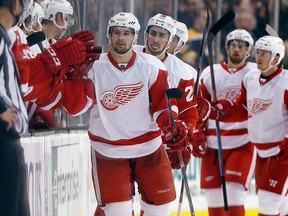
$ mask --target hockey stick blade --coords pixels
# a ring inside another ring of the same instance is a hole
[[[230,22],[235,18],[235,13],[233,11],[229,11],[221,17],[212,27],[209,31],[208,36],[209,38],[209,34],[215,36],[220,30],[224,28],[224,26],[228,24]]]
[[[30,35],[26,38],[28,43],[29,48],[30,47],[40,42],[41,42],[46,39],[46,38],[45,34],[41,31],[39,31]]]
[[[166,91],[166,95],[168,99],[172,98],[176,98],[178,99],[182,98],[182,91],[180,89],[176,88],[171,88],[167,90]]]
[[[279,36],[275,30],[268,24],[266,24],[265,30],[270,36],[279,37]]]
[[[176,128],[173,115],[171,106],[170,102],[170,98],[174,98],[178,99],[182,98],[182,91],[180,89],[176,88],[171,88],[167,90],[166,89],[165,95],[166,93],[166,98],[168,107],[169,115],[173,129],[174,130],[176,130]]]

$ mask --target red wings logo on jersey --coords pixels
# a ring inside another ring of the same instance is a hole
[[[220,99],[228,99],[234,102],[235,102],[238,95],[240,95],[241,91],[240,92],[240,87],[232,86],[232,87],[230,86],[229,88],[225,88],[221,91],[217,92],[217,98]]]
[[[135,98],[140,94],[142,90],[144,85],[143,82],[139,82],[139,83],[127,85],[121,85],[116,87],[112,90],[106,91],[102,93],[101,98],[101,103],[105,108],[109,110],[113,110],[117,109],[120,105],[125,105],[131,101]]]
[[[256,115],[268,109],[269,107],[272,103],[270,100],[264,100],[256,99],[251,100],[253,101],[249,100],[248,103],[248,117],[250,118],[254,116],[252,115]]]

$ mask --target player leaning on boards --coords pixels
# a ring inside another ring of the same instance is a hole
[[[27,179],[25,167],[24,153],[20,143],[20,134],[25,133],[28,127],[28,118],[26,108],[22,97],[18,71],[11,48],[11,42],[8,36],[7,31],[19,21],[20,15],[29,2],[25,0],[0,0],[0,90],[1,88],[0,95],[0,214],[7,216],[30,216],[27,187]]]
[[[241,93],[236,102],[231,105],[219,101],[221,110],[229,113],[233,110],[241,108],[243,105],[247,107],[248,113],[248,130],[251,141],[257,148],[257,156],[255,172],[256,186],[259,203],[259,216],[278,216],[279,212],[283,215],[287,215],[288,211],[287,207],[281,213],[281,204],[285,202],[285,195],[287,195],[288,181],[288,131],[287,127],[288,117],[288,71],[283,69],[280,63],[285,54],[285,47],[281,38],[272,36],[262,36],[255,44],[257,69],[253,70],[243,78]]]
[[[208,206],[209,216],[222,216],[226,215],[233,216],[245,216],[244,206],[246,194],[245,190],[247,189],[251,180],[254,171],[255,161],[254,146],[249,142],[247,127],[247,116],[246,112],[243,108],[242,110],[234,110],[230,113],[217,116],[215,111],[212,110],[209,118],[207,122],[206,131],[199,131],[199,134],[194,136],[195,141],[205,149],[207,140],[208,147],[204,155],[199,154],[194,156],[202,157],[201,174],[201,188],[205,189],[205,193]],[[250,52],[253,45],[253,40],[250,34],[246,30],[240,29],[236,29],[228,34],[226,38],[226,44],[227,60],[219,64],[214,64],[215,76],[215,82],[217,90],[217,98],[227,103],[231,101],[235,101],[240,92],[242,79],[250,70],[256,67],[256,64],[244,62],[250,56]],[[218,149],[216,131],[215,118],[218,118],[220,124],[223,153],[224,173],[226,179],[227,193],[229,208],[229,212],[224,211],[224,205],[223,196],[221,188],[221,181],[217,152]],[[212,89],[210,68],[206,67],[201,75],[201,80],[200,91],[204,98],[211,101]]]
[[[95,63],[88,75],[94,83],[96,98],[96,103],[91,112],[90,119],[89,135],[92,147],[93,182],[98,203],[107,216],[125,216],[132,215],[132,203],[135,181],[138,186],[138,190],[141,195],[141,214],[147,216],[158,215],[169,216],[171,203],[176,197],[171,167],[161,140],[161,128],[166,138],[170,139],[173,133],[165,99],[165,92],[169,87],[167,70],[161,61],[147,54],[133,52],[133,46],[135,45],[140,27],[138,20],[133,14],[122,12],[112,17],[108,22],[107,33],[110,52],[101,55],[100,59]],[[179,121],[178,130],[174,142],[176,148],[182,149],[183,140],[187,140],[187,128]],[[173,111],[174,117],[178,117],[177,112]],[[176,102],[172,100],[172,105]]]

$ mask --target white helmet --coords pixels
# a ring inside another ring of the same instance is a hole
[[[176,35],[176,25],[174,20],[172,17],[168,16],[159,13],[149,19],[145,32],[145,34],[148,33],[149,27],[151,26],[155,26],[163,28],[169,32],[170,33],[169,42],[170,43],[175,35]]]
[[[186,24],[183,23],[176,20],[175,19],[176,27],[176,36],[178,36],[181,41],[185,44],[188,40],[188,29],[186,25]]]
[[[108,22],[107,30],[106,35],[108,39],[109,37],[110,32],[111,34],[112,27],[125,27],[133,29],[136,38],[137,38],[139,30],[140,30],[140,25],[138,20],[132,13],[126,12],[120,12],[112,17]]]
[[[62,28],[66,26],[72,26],[74,23],[73,12],[73,8],[71,4],[66,0],[46,0],[42,3],[42,7],[44,11],[43,21],[44,20],[46,20],[53,21],[53,22],[57,27]],[[65,22],[65,26],[60,26],[56,23],[55,18],[55,17],[57,13],[61,13]]]
[[[226,38],[226,44],[225,42],[226,47],[228,46],[228,42],[232,40],[240,40],[246,42],[248,46],[249,51],[250,51],[254,43],[254,41],[250,34],[246,30],[242,29],[237,29],[233,31],[228,34]]]
[[[33,11],[32,12],[31,17],[32,15],[32,26],[34,26],[38,24],[41,28],[41,22],[44,16],[44,11],[40,4],[39,4],[35,2],[35,6]],[[33,29],[32,27],[32,31],[34,31]]]
[[[35,5],[33,0],[28,0],[26,1],[22,1],[24,2],[22,13],[20,14],[20,18],[18,24],[18,26],[22,26],[20,25],[24,24],[25,19],[29,17],[29,14],[30,16],[33,10]]]
[[[272,55],[271,60],[271,62],[278,53],[279,55],[279,59],[277,63],[277,65],[279,64],[284,57],[285,53],[285,47],[284,43],[282,39],[278,37],[267,35],[262,37],[256,41],[255,45],[255,49],[265,50],[267,51],[271,51]]]

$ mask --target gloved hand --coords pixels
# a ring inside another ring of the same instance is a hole
[[[175,119],[175,123],[176,129],[174,130],[170,122],[166,123],[162,129],[165,140],[166,140],[167,146],[171,152],[176,151],[183,151],[187,146],[189,142],[188,135],[188,128],[186,124],[182,121],[178,119]]]
[[[89,52],[94,45],[94,42],[93,41],[95,38],[93,33],[87,30],[84,30],[77,32],[69,36],[73,39],[76,39],[82,41],[84,44],[86,48],[86,51]]]
[[[229,99],[221,99],[216,102],[211,102],[211,106],[212,106],[211,112],[209,117],[212,119],[219,119],[219,117],[223,116],[227,113],[232,111],[234,107],[234,102]]]
[[[198,95],[195,95],[197,102],[197,108],[199,116],[199,120],[197,122],[197,126],[195,126],[199,128],[201,127],[205,124],[210,114],[211,110],[211,105],[208,100]]]
[[[91,68],[94,62],[99,59],[100,55],[99,53],[90,53],[86,55],[86,60],[83,62],[79,64],[70,66],[68,67],[68,71],[66,74],[66,78],[70,80],[74,79],[82,79],[88,76],[87,75],[87,74]]]
[[[42,60],[46,62],[48,69],[52,72],[50,73],[55,74],[57,73],[63,68],[69,65],[78,64],[84,61],[86,57],[86,49],[84,45],[81,41],[69,38],[67,39],[62,39],[53,44],[48,48],[43,50],[41,57]]]
[[[276,156],[277,159],[281,161],[288,160],[288,138],[285,138],[280,144],[279,146],[280,150],[278,154]]]
[[[181,169],[181,164],[178,155],[178,152],[172,151],[172,152],[168,149],[166,150],[172,169]],[[191,151],[192,147],[193,146],[189,145],[183,151],[179,152],[181,155],[182,153],[183,163],[185,167],[190,161],[191,157]]]
[[[189,136],[189,140],[192,145],[193,146],[192,151],[193,156],[201,158],[203,158],[206,152],[207,148],[207,141],[205,133],[202,129],[196,129],[194,132],[193,136]]]

